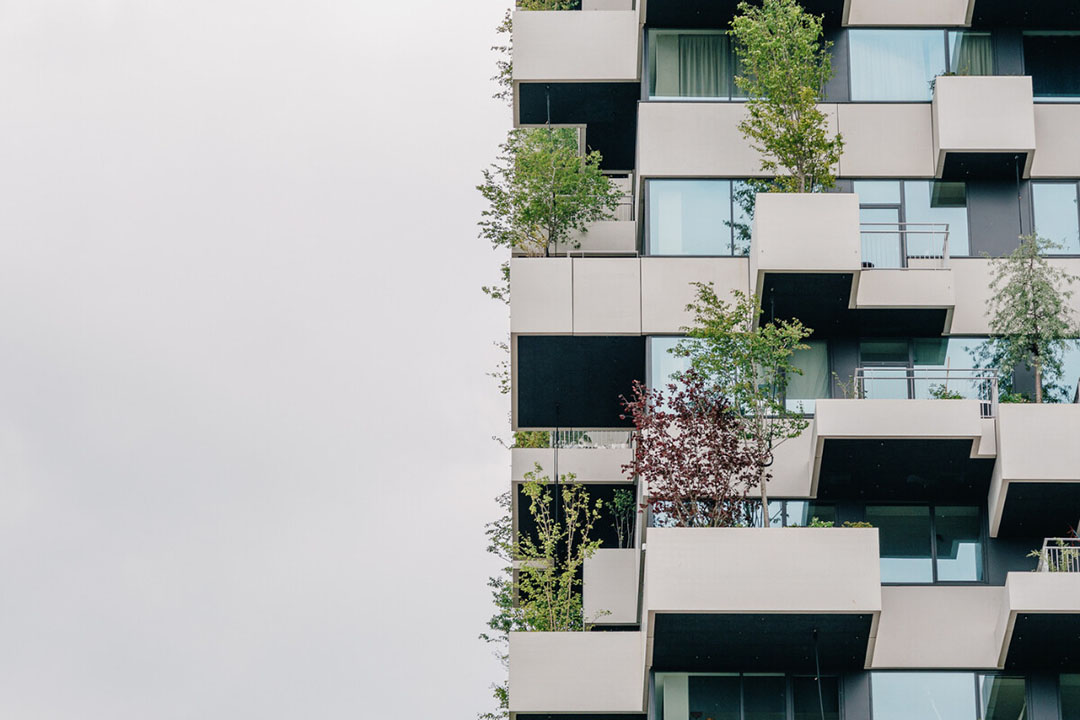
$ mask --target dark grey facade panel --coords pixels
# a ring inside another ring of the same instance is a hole
[[[1019,246],[1018,236],[1032,229],[1030,194],[1030,182],[1022,181],[1018,184],[1014,181],[969,181],[967,185],[967,198],[969,221],[970,253],[974,256],[988,255],[995,257],[1009,254]]]

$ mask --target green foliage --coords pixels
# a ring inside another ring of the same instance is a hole
[[[573,234],[586,232],[589,223],[613,217],[622,193],[600,170],[601,155],[595,151],[584,154],[579,153],[577,130],[572,128],[512,129],[501,146],[498,161],[483,172],[483,183],[476,187],[488,202],[480,223],[480,237],[489,241],[494,248],[516,249],[527,255],[548,255],[560,245],[574,248]],[[499,299],[506,300],[509,294],[500,289]],[[503,272],[503,280],[508,279],[507,267]]]
[[[1055,544],[1059,551],[1044,553],[1042,549],[1032,551],[1026,556],[1038,559],[1040,563],[1045,564],[1046,572],[1075,572],[1080,565],[1080,547],[1068,544],[1061,538],[1055,538]],[[1037,565],[1036,571],[1040,570]]]
[[[501,513],[498,518],[486,525],[487,551],[499,559],[503,565],[499,573],[488,580],[495,611],[487,623],[488,631],[480,634],[480,639],[495,646],[495,653],[505,668],[508,664],[509,632],[525,629],[521,611],[515,605],[512,579],[513,575],[512,564],[513,538],[511,506],[511,495],[508,491],[495,498]],[[496,711],[478,715],[481,720],[496,720],[508,717],[508,688],[505,680],[501,683],[491,685],[496,703]]]
[[[758,324],[761,310],[758,300],[738,291],[732,292],[734,301],[730,304],[718,298],[711,283],[694,283],[697,299],[686,308],[694,314],[694,326],[683,328],[689,336],[672,350],[677,356],[689,358],[691,368],[705,379],[716,393],[729,401],[740,424],[744,443],[749,447],[761,478],[771,463],[774,448],[786,440],[799,436],[809,423],[803,415],[787,409],[784,399],[788,378],[803,373],[792,362],[794,352],[809,348],[801,342],[813,332],[796,320]],[[761,482],[762,502],[767,505],[766,488]]]
[[[626,548],[630,546],[637,508],[633,491],[626,488],[618,488],[614,491],[612,500],[605,503],[611,516],[616,531],[619,548]]]
[[[518,571],[518,594],[522,626],[530,631],[577,631],[590,629],[583,615],[581,587],[581,573],[584,563],[600,545],[601,541],[589,538],[594,524],[601,514],[602,501],[591,502],[588,492],[583,486],[575,483],[573,474],[563,475],[558,487],[560,516],[557,520],[554,515],[555,501],[548,478],[539,476],[542,470],[538,464],[533,471],[526,473],[523,491],[529,502],[529,510],[536,527],[536,537],[519,534],[515,549]]]
[[[868,522],[862,521],[858,521],[854,522],[850,521],[846,521],[843,523],[843,527],[848,528],[871,528],[876,527]]]
[[[521,431],[514,433],[514,443],[512,447],[517,448],[551,448],[551,439],[550,432],[546,431]]]
[[[964,399],[964,395],[957,391],[949,390],[946,384],[941,383],[939,384],[931,384],[929,388],[928,387],[929,395],[934,399]]]
[[[1080,333],[1068,303],[1074,292],[1068,288],[1077,278],[1048,262],[1044,254],[1058,245],[1034,234],[1020,237],[1020,245],[1011,255],[992,260],[991,298],[987,308],[991,338],[985,349],[984,364],[992,364],[1005,381],[1010,379],[1015,368],[1022,364],[1035,371],[1035,402],[1042,402],[1045,394],[1051,399],[1064,400],[1062,391],[1057,385],[1062,373],[1062,359],[1064,351]],[[1011,382],[1003,382],[1006,388],[1011,388]]]
[[[760,7],[745,1],[738,4],[738,15],[732,20],[730,33],[734,39],[742,71],[735,78],[737,86],[747,97],[748,116],[740,125],[741,132],[762,155],[761,170],[775,176],[771,190],[783,192],[811,192],[833,187],[836,182],[831,169],[838,161],[843,149],[842,136],[830,137],[827,118],[817,104],[823,100],[825,85],[832,75],[830,43],[822,42],[822,17],[807,13],[796,0],[762,0]]]
[[[822,520],[815,516],[816,517],[812,517],[810,525],[807,527],[814,528],[830,528],[834,526],[834,521],[826,521]]]
[[[512,76],[512,9],[507,9],[501,22],[496,29],[497,33],[508,36],[504,44],[497,44],[491,48],[498,54],[496,62],[496,73],[491,79],[497,84],[497,90],[493,97],[504,101],[511,106],[513,101]],[[580,6],[580,0],[519,0],[515,6],[520,10],[574,10]]]

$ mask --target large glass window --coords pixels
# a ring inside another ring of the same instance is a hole
[[[736,99],[740,96],[735,86],[736,60],[731,41],[726,32],[699,30],[650,30],[648,38],[649,48],[649,99],[696,99],[725,100]]]
[[[871,676],[872,717],[876,720],[1024,720],[1026,716],[1025,680],[1021,677],[963,672],[874,672]]]
[[[770,527],[809,527],[816,520],[823,523],[837,523],[837,513],[835,505],[809,500],[770,500],[768,503]],[[751,500],[752,506],[750,510],[750,526],[755,527],[763,527],[760,501]]]
[[[867,505],[865,520],[879,529],[882,583],[978,582],[984,578],[981,514],[976,506]]]
[[[961,75],[972,75],[985,76],[994,74],[992,43],[991,36],[989,32],[951,31],[948,34],[949,56],[949,71]]]
[[[947,70],[946,49],[946,33],[940,30],[876,29],[849,30],[851,95],[852,101],[931,101],[931,80]]]
[[[647,363],[648,387],[656,389],[663,389],[674,380],[673,376],[689,369],[690,364],[688,358],[676,356],[670,351],[684,338],[677,336],[649,336],[646,343],[647,351]]]
[[[862,257],[864,266],[870,268],[898,268],[942,257],[947,248],[949,256],[967,256],[969,252],[966,194],[966,185],[962,182],[875,180],[854,181],[854,192],[859,195],[862,230]]]
[[[1080,674],[1065,674],[1060,676],[1060,688],[1061,716],[1062,720],[1080,720]]]
[[[656,714],[659,720],[809,720],[820,720],[824,705],[825,720],[839,720],[840,696],[838,679],[834,677],[789,676],[780,674],[655,673]]]
[[[651,255],[699,256],[704,255],[745,255],[749,251],[739,227],[749,227],[749,222],[733,195],[739,188],[739,181],[723,180],[648,180],[647,185],[647,224],[646,253]]]
[[[1080,205],[1078,205],[1078,184],[1074,182],[1063,183],[1045,182],[1033,182],[1032,186],[1035,230],[1041,236],[1057,243],[1060,247],[1051,251],[1055,254],[1080,254]]]
[[[815,413],[816,399],[829,397],[829,365],[827,341],[804,341],[807,349],[794,352],[791,363],[803,373],[793,374],[787,380],[785,403],[788,410],[809,415]]]
[[[1068,31],[1057,32],[1025,32],[1023,42],[1024,66],[1025,74],[1032,76],[1034,97],[1047,101],[1080,101],[1080,33]]]

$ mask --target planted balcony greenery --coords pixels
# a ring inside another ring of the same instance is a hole
[[[612,500],[605,502],[606,507],[610,514],[615,530],[619,549],[624,549],[632,546],[633,538],[634,522],[638,510],[633,491],[626,488],[619,488],[614,490]]]
[[[698,297],[686,308],[694,315],[694,325],[683,328],[688,337],[673,349],[674,354],[688,359],[693,372],[704,381],[708,390],[729,403],[743,451],[740,457],[754,475],[753,487],[760,487],[761,501],[767,506],[767,483],[775,449],[785,441],[798,437],[809,424],[804,414],[787,409],[784,397],[789,379],[803,372],[793,364],[793,353],[809,348],[801,342],[813,332],[796,319],[759,322],[762,313],[758,299],[733,290],[731,303],[719,299],[711,283],[693,283]],[[764,513],[764,526],[769,526],[768,514]]]
[[[1047,251],[1059,247],[1056,243],[1036,235],[1021,236],[1019,247],[1008,256],[992,260],[991,296],[987,309],[991,337],[980,360],[984,367],[997,368],[1007,395],[1014,395],[1011,380],[1014,370],[1022,365],[1034,371],[1035,380],[1034,402],[1040,403],[1047,399],[1058,401],[1067,400],[1059,383],[1062,378],[1064,350],[1077,342],[1080,330],[1069,302],[1074,293],[1070,288],[1077,278],[1050,264],[1046,257]]]
[[[782,192],[813,192],[833,187],[836,181],[832,171],[843,150],[843,137],[829,133],[827,116],[817,105],[824,100],[825,86],[832,76],[830,43],[823,41],[822,17],[807,13],[796,0],[763,0],[759,6],[745,1],[738,4],[738,15],[732,20],[730,33],[734,40],[740,65],[734,81],[747,99],[748,117],[739,124],[740,132],[761,154],[761,170],[774,177],[769,189]]]
[[[692,370],[683,375],[679,383],[672,383],[662,390],[635,383],[632,399],[622,398],[627,414],[633,421],[638,435],[633,460],[623,467],[623,471],[646,482],[649,490],[649,501],[656,525],[671,527],[736,527],[748,525],[750,519],[747,495],[767,474],[759,471],[752,447],[743,441],[741,421],[727,397],[713,389],[703,376]]]

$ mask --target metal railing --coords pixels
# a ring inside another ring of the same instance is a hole
[[[984,369],[920,368],[889,366],[865,366],[856,368],[853,378],[853,394],[855,398],[866,399],[975,399],[980,401],[980,416],[986,418],[995,417],[998,403],[998,377]]]
[[[615,210],[613,220],[620,221],[634,221],[635,217],[634,189],[634,178],[633,173],[625,172],[615,172],[605,171],[603,173],[613,185],[622,190],[622,196]]]
[[[1045,538],[1042,548],[1039,552],[1038,572],[1067,572],[1080,573],[1080,538]]]
[[[864,269],[902,269],[912,267],[947,268],[949,260],[949,223],[913,222],[861,222],[860,227],[862,242],[862,265]]]
[[[628,430],[599,430],[577,429],[561,429],[550,433],[551,447],[556,447],[560,449],[608,449],[631,448],[632,432]]]

